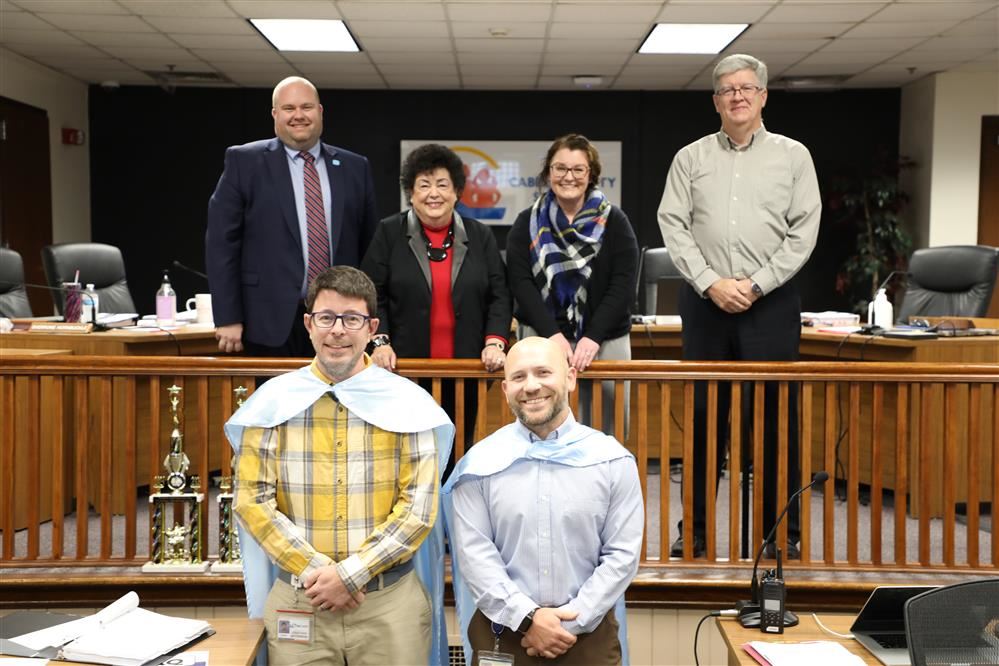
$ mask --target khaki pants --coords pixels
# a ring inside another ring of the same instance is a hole
[[[281,580],[275,581],[266,601],[264,620],[268,638],[269,664],[276,666],[347,664],[351,666],[426,666],[431,640],[431,603],[416,573],[410,572],[394,584],[382,590],[367,593],[359,607],[351,611],[322,611],[311,606],[304,590],[295,588]],[[308,610],[314,613],[312,640],[309,644],[277,640],[277,610]]]
[[[526,651],[521,645],[522,635],[505,627],[500,636],[500,651],[514,655],[514,666],[616,666],[622,663],[621,645],[618,636],[619,626],[612,607],[592,633],[577,635],[577,642],[563,655],[554,659],[527,656]],[[494,650],[495,636],[491,628],[491,622],[477,609],[469,623],[468,637],[476,656],[483,650],[490,651]]]

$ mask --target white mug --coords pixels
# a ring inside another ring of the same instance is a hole
[[[213,323],[213,315],[211,298],[211,294],[207,293],[200,293],[186,301],[186,309],[189,311],[196,310],[197,313],[196,318],[197,323]]]

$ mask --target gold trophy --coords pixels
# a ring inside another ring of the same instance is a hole
[[[201,537],[202,506],[204,498],[199,477],[187,474],[191,462],[183,450],[183,436],[180,430],[180,387],[174,385],[168,388],[173,427],[170,437],[172,447],[164,460],[165,475],[154,476],[149,502],[154,506],[150,530],[150,544],[151,560],[142,566],[142,572],[177,573],[203,572],[208,570],[210,564],[203,559]],[[183,507],[181,522],[176,522],[176,516],[178,507]]]
[[[232,490],[232,476],[223,476],[220,481],[220,492],[217,498],[219,513],[219,559],[211,564],[212,573],[242,573],[242,566],[239,536],[232,508],[234,496]],[[237,411],[245,401],[248,390],[245,386],[239,386],[232,390],[236,397]]]

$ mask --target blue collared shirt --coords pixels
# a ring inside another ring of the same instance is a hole
[[[304,182],[304,159],[299,155],[300,151],[283,144],[289,160],[289,166],[295,198],[302,247],[303,261],[306,268],[301,289],[301,296],[305,298],[308,285],[308,267],[307,216],[305,203]],[[324,158],[321,149],[321,142],[317,142],[308,152],[313,155],[322,191],[323,202],[328,240],[332,240],[331,218],[332,212],[332,198],[330,182]],[[330,244],[330,257],[332,261],[332,248]]]
[[[588,466],[573,466],[542,459],[522,458],[491,476],[469,478],[453,488],[455,522],[452,537],[463,575],[479,609],[492,620],[508,627],[517,627],[529,611],[538,606],[563,608],[579,613],[575,620],[562,623],[573,634],[592,632],[628,586],[637,571],[644,526],[644,508],[635,459],[628,455]],[[508,431],[510,437],[521,438],[536,446],[587,446],[571,435],[578,428],[585,428],[571,416],[542,443],[521,423]],[[564,439],[577,444],[559,444]]]

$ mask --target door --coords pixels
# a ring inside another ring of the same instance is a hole
[[[978,231],[978,243],[999,248],[999,116],[984,116],[982,122],[980,168],[980,189]],[[986,316],[992,318],[999,318],[999,285],[993,292],[992,301]]]
[[[49,121],[46,111],[0,96],[0,243],[20,253],[24,262],[26,284],[46,285],[40,252],[43,247],[52,243],[52,214],[49,139]],[[28,287],[27,291],[34,315],[53,314],[53,300],[46,289]]]

